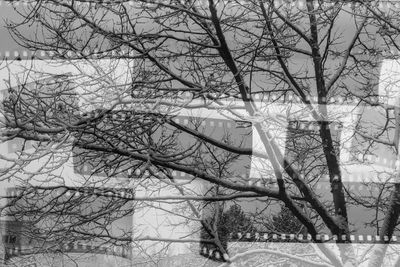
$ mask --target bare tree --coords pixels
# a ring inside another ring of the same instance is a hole
[[[10,73],[7,83],[8,91],[3,110],[5,128],[4,140],[31,140],[34,148],[28,152],[19,147],[15,156],[3,156],[2,180],[10,179],[23,188],[17,199],[24,199],[32,188],[44,195],[46,188],[61,189],[61,195],[89,188],[84,197],[72,200],[52,195],[41,202],[8,205],[9,216],[17,217],[21,213],[37,223],[69,220],[65,232],[45,223],[46,237],[57,242],[67,234],[100,239],[109,244],[134,243],[142,254],[166,254],[173,244],[208,243],[219,253],[213,255],[230,263],[246,255],[270,253],[309,264],[314,260],[316,265],[355,266],[368,257],[371,266],[381,266],[389,246],[397,232],[399,212],[398,203],[399,187],[396,181],[399,126],[397,85],[398,19],[396,6],[367,1],[344,2],[312,1],[289,2],[263,1],[145,1],[127,2],[49,1],[14,7],[22,18],[9,23],[10,32],[17,43],[32,51],[46,51],[49,61],[29,60],[20,68],[18,78],[13,78],[15,62],[4,60],[2,68]],[[252,221],[259,222],[282,204],[295,217],[309,237],[302,241],[315,243],[310,259],[268,249],[251,251],[231,256],[218,233],[218,221],[224,209],[224,201],[240,201],[244,206],[252,204]],[[151,210],[159,210],[149,217],[172,218],[165,227],[149,222],[120,235],[112,235],[107,228],[115,221],[129,214],[145,214]],[[372,240],[380,245],[359,254],[355,248],[354,232],[361,233],[360,216],[364,208],[368,210],[361,219],[374,235]],[[73,150],[75,171],[81,175],[69,181],[61,168],[72,161],[69,150]],[[99,205],[113,213],[83,208],[96,195],[113,197],[103,198]],[[55,87],[50,69],[61,69],[57,62],[70,74],[56,77]],[[164,237],[159,233],[183,230],[185,234]],[[34,35],[26,34],[26,26],[37,29]],[[374,187],[358,191],[361,182]],[[201,229],[207,232],[207,240],[199,238]],[[24,207],[33,213],[15,210],[11,207]],[[114,188],[130,189],[128,196]],[[76,214],[68,214],[76,208],[81,214],[74,219]],[[39,161],[39,167],[33,170],[31,162]],[[336,249],[325,244],[334,240]]]

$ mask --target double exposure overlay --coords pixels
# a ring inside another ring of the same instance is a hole
[[[121,1],[54,0],[26,1],[1,1],[0,80],[0,221],[2,241],[0,248],[0,266],[370,266],[400,266],[400,182],[399,142],[400,138],[400,1],[229,0],[149,0]]]

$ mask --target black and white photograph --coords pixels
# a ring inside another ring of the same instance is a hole
[[[0,0],[0,267],[309,267],[361,267],[400,266],[400,0],[33,0]]]

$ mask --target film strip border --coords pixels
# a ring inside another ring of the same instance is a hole
[[[138,56],[132,52],[121,50],[104,51],[97,49],[85,49],[81,51],[66,51],[62,54],[66,61],[70,60],[79,59],[84,59],[88,58],[97,59],[114,58],[118,55],[118,58],[129,58],[134,59]],[[55,51],[48,51],[40,50],[32,51],[20,49],[17,49],[10,50],[0,50],[0,58],[11,60],[32,60],[30,59],[45,60],[56,59],[59,54]],[[380,58],[399,58],[400,54],[400,51],[392,48],[380,47],[373,52],[361,50],[356,50],[352,52],[353,57],[354,56],[371,58],[372,57],[379,59]]]
[[[97,245],[87,244],[79,242],[72,243],[68,243],[61,245],[57,247],[47,248],[34,248],[26,246],[12,247],[5,247],[6,256],[9,258],[17,257],[26,255],[46,253],[80,253],[84,254],[88,253],[112,255],[132,260],[133,259],[132,252],[132,248],[127,246],[107,245]]]
[[[85,187],[68,187],[64,186],[56,187],[36,187],[32,186],[34,187],[29,188],[30,190],[47,191],[51,190],[56,191],[63,191],[58,194],[62,194],[68,197],[93,196],[112,198],[134,199],[135,195],[134,189],[119,187],[108,188],[90,187],[91,188]],[[18,197],[21,193],[28,192],[23,188],[7,188],[7,197],[12,198]]]
[[[133,189],[119,188],[114,188],[111,190],[108,188],[92,188],[78,187],[74,188],[68,187],[62,188],[54,188],[54,190],[62,190],[65,192],[59,193],[69,197],[91,196],[93,195],[105,197],[110,198],[128,199],[135,200],[135,193]],[[344,182],[345,187],[352,192],[363,192],[369,190],[378,192],[380,189],[377,187],[373,187],[369,184],[360,182]],[[267,187],[271,189],[278,189],[278,184],[273,180],[264,180],[248,179],[244,185],[254,186],[261,187]],[[328,175],[323,175],[319,181],[315,186],[315,189],[320,190],[330,190],[331,186]],[[7,197],[18,197],[23,190],[15,188],[7,190]],[[52,187],[46,188],[41,187],[39,190],[52,190]]]
[[[368,190],[378,192],[380,189],[377,187],[371,187],[371,181],[363,179],[363,173],[358,174],[360,175],[356,175],[348,176],[343,178],[344,182],[343,183],[346,189],[352,192],[364,192]],[[253,186],[262,187],[266,187],[270,189],[274,189],[279,190],[278,183],[274,180],[263,180],[249,179],[246,185]],[[321,175],[319,182],[314,185],[314,189],[319,190],[331,190],[331,184],[329,180],[329,175]],[[392,181],[393,182],[386,182],[386,184],[393,184],[396,182]]]
[[[305,130],[316,131],[323,127],[320,122],[295,120],[290,120],[287,129],[292,130]],[[330,129],[336,131],[338,131],[343,128],[343,124],[339,122],[328,122],[324,127],[329,130]]]
[[[290,242],[305,243],[314,242],[311,235],[307,234],[306,235],[300,234],[286,234],[282,233],[278,234],[274,233],[230,233],[228,239],[228,243],[227,247],[235,243],[252,243],[252,244],[260,242]],[[393,236],[390,238],[387,236],[381,237],[377,235],[349,235],[349,242],[360,244],[371,244],[382,243],[399,245],[400,236]],[[225,262],[229,259],[229,255],[223,253],[214,247],[209,247],[203,246],[200,251],[200,255],[215,261],[221,261]],[[347,237],[344,235],[340,237],[336,235],[318,234],[314,237],[317,241],[325,243],[334,243],[339,240],[346,241]]]
[[[387,178],[389,177],[385,176],[382,178],[377,178],[378,170],[362,170],[364,164],[359,164],[360,170],[355,171],[351,173],[347,173],[346,169],[342,170],[341,178],[344,185],[349,189],[353,191],[361,191],[365,190],[369,188],[367,184],[375,183],[378,184],[393,184],[397,183],[396,177]],[[267,187],[273,189],[278,189],[278,185],[275,180],[271,179],[267,179],[253,178],[246,173],[241,176],[243,180],[243,185],[255,186],[260,187]],[[315,189],[327,190],[331,188],[329,175],[320,175],[318,182],[315,186]],[[373,186],[372,190],[374,191],[379,190]],[[305,178],[303,174],[300,174],[300,177],[304,179]],[[184,173],[180,174],[183,178]],[[394,169],[392,171],[394,174]],[[177,176],[179,176],[178,172]]]
[[[343,115],[350,112],[375,112],[378,110],[377,105],[385,106],[388,102],[394,100],[388,96],[379,96],[359,97],[353,96],[349,97],[333,96],[329,98],[324,98],[320,99],[327,104],[320,104],[317,97],[308,97],[304,100],[312,104],[315,108],[319,105],[326,105],[327,108],[335,108],[337,113]],[[157,98],[152,99],[136,97],[132,99],[123,100],[123,105],[133,105],[135,111],[142,112],[155,112],[158,110],[149,108],[145,104],[157,103],[160,105],[174,105],[179,108],[191,107],[191,104],[209,104],[212,108],[217,109],[217,107],[212,105],[212,102],[204,102],[203,98],[195,97],[192,93],[187,92],[183,93],[179,93],[163,96],[162,102]],[[251,94],[252,99],[255,103],[259,104],[261,108],[294,108],[289,105],[296,105],[295,108],[305,108],[307,104],[298,96],[291,92],[282,93],[270,92],[260,92]],[[244,104],[244,100],[229,95],[210,93],[204,96],[208,98],[219,100],[222,105],[218,108],[221,110],[225,109],[242,107]],[[86,108],[91,111],[84,113],[85,118],[93,118],[98,116],[104,111],[93,105],[88,104]],[[111,114],[116,119],[123,119],[128,118],[126,114]],[[368,105],[362,104],[368,101]],[[187,121],[183,120],[181,122],[185,123]]]
[[[230,129],[235,128],[239,124],[250,124],[250,122],[244,121],[237,121],[225,119],[208,119],[206,118],[200,122],[200,126],[213,128]],[[128,120],[132,118],[133,114],[126,110],[126,112],[119,110],[115,110],[105,115],[106,119],[125,121],[123,120]],[[178,115],[179,116],[171,116],[174,122],[182,125],[189,126],[193,117],[186,116],[182,116]],[[104,113],[104,110],[94,110],[90,112],[83,114],[83,117],[88,118],[96,118],[100,116]],[[134,110],[139,112],[142,110],[134,108],[136,109]],[[144,121],[144,119],[139,118],[138,121]]]
[[[309,234],[288,234],[266,233],[229,233],[229,239],[231,242],[235,241],[240,242],[257,242],[280,241],[290,241],[311,242],[313,237]],[[378,235],[354,235],[350,234],[348,240],[346,235],[339,236],[335,235],[322,234],[318,234],[314,237],[317,241],[326,242],[347,241],[355,242],[360,243],[377,243],[381,242],[400,243],[400,236],[398,237],[394,235],[390,239],[387,235],[382,238]]]
[[[210,248],[204,247],[203,246],[200,250],[200,255],[201,255],[207,258],[217,261],[226,261],[229,259],[229,255],[224,253],[222,253],[218,250]]]
[[[183,108],[187,107],[192,108],[191,105],[206,105],[210,105],[210,108],[218,109],[222,110],[226,109],[243,107],[245,101],[241,99],[228,95],[209,93],[204,95],[205,98],[209,98],[212,100],[204,102],[203,97],[196,96],[191,93],[188,92],[184,93],[178,93],[162,96],[162,101],[155,97],[151,99],[138,96],[131,99],[124,100],[123,104],[128,106],[133,104],[136,111],[147,112],[156,112],[158,109],[149,108],[147,104],[158,103],[160,106],[165,105],[173,105],[177,108]],[[327,104],[320,104],[317,97],[308,97],[304,100],[308,102],[315,107],[318,105],[336,108],[336,113],[340,113],[341,109],[346,113],[360,109],[365,112],[368,111],[377,111],[376,105],[381,105],[384,107],[393,98],[386,96],[358,97],[353,96],[349,97],[334,96],[329,98],[324,98],[320,99]],[[262,108],[281,108],[285,107],[288,109],[293,107],[289,105],[296,105],[295,108],[305,108],[307,104],[298,96],[291,92],[283,94],[272,92],[251,93],[252,100]],[[84,116],[88,118],[100,116],[102,110],[98,107],[89,103],[86,107],[88,111]],[[113,114],[115,119],[123,119],[122,114]],[[213,105],[212,99],[220,101],[220,106]],[[360,105],[368,100],[369,105]]]

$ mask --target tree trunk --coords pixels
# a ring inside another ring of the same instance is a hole
[[[392,193],[389,209],[387,214],[385,217],[380,233],[380,239],[382,243],[376,245],[372,253],[372,256],[368,266],[371,267],[381,266],[388,246],[398,220],[400,213],[400,183],[396,183]],[[387,240],[384,240],[386,236]]]

